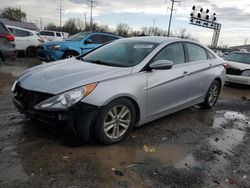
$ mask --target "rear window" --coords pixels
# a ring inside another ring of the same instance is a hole
[[[47,36],[54,36],[54,32],[45,31],[42,31],[38,34],[42,35]]]
[[[7,28],[1,23],[0,24],[0,33],[3,34],[9,34],[9,32]]]
[[[205,50],[206,49],[204,49],[201,47],[195,44],[191,43],[186,43],[186,46],[189,57],[189,60],[190,62],[203,60],[207,60],[207,54]]]
[[[14,36],[19,37],[26,37],[34,35],[30,32],[24,30],[13,28],[9,28],[14,35]]]
[[[61,33],[58,33],[57,31],[56,35],[57,37],[61,37]]]

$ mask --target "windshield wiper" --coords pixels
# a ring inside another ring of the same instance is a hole
[[[83,61],[89,62],[101,65],[111,66],[120,67],[127,67],[127,66],[119,64],[112,63],[108,62],[106,62],[99,60],[90,60],[82,58]]]

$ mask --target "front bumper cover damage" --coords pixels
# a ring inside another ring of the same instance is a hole
[[[20,112],[21,113],[34,120],[44,123],[52,125],[65,125],[72,130],[75,134],[75,135],[79,137],[85,141],[89,141],[91,136],[91,126],[94,124],[99,111],[99,108],[95,106],[80,102],[65,110],[50,111],[48,110],[37,110],[22,103],[18,98],[14,97],[13,101],[15,106]]]

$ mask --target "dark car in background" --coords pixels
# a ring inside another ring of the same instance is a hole
[[[0,62],[9,59],[14,60],[16,57],[16,52],[14,40],[14,37],[7,28],[1,21],[0,23]]]
[[[96,32],[80,32],[63,41],[55,41],[47,42],[38,46],[38,48],[37,55],[38,59],[48,62],[69,58],[76,56],[85,54],[90,51],[108,42],[122,38],[121,36],[113,35],[115,34]]]

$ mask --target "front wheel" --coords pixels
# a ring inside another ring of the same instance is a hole
[[[63,55],[63,59],[73,58],[74,57],[78,56],[78,53],[70,51],[68,52],[67,52]]]
[[[96,126],[95,132],[97,140],[102,144],[107,145],[111,144],[116,143],[123,140],[134,126],[136,113],[133,105],[130,101],[130,100],[124,98],[120,98],[120,99],[115,100],[107,105],[101,109],[98,120]]]
[[[208,90],[203,103],[202,104],[203,107],[209,109],[213,107],[216,103],[219,96],[221,87],[220,83],[216,80],[214,80],[210,86]]]

